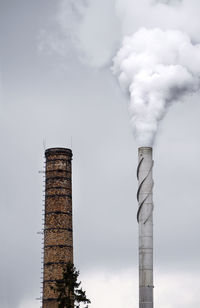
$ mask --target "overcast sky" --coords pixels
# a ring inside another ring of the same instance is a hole
[[[44,157],[44,148],[62,146],[72,148],[73,154],[73,210],[75,265],[80,269],[83,286],[92,302],[91,308],[136,308],[138,304],[138,237],[136,215],[137,211],[136,192],[137,144],[133,136],[128,113],[128,98],[120,89],[116,80],[111,71],[112,60],[120,46],[120,42],[124,35],[133,33],[141,27],[160,27],[164,29],[176,29],[186,32],[194,43],[200,43],[200,4],[198,0],[168,1],[151,1],[77,0],[72,8],[73,0],[48,0],[0,0],[0,140],[1,144],[0,159],[0,215],[1,219],[0,230],[1,247],[0,268],[0,308],[40,308],[40,302],[34,299],[40,296],[41,236],[36,233],[42,229],[43,174],[37,172],[43,169]],[[198,93],[171,107],[160,125],[154,148],[154,203],[155,307],[170,308],[190,308],[199,306],[200,264],[200,248],[199,244],[200,222],[200,163],[200,95]]]

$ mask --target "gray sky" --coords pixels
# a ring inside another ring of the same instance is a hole
[[[137,145],[132,134],[127,107],[128,99],[120,90],[117,82],[110,71],[111,61],[123,35],[129,32],[131,27],[136,31],[138,27],[151,25],[151,15],[146,23],[140,14],[136,22],[123,24],[119,13],[120,1],[96,0],[78,11],[79,17],[70,13],[70,1],[38,0],[33,1],[21,0],[16,1],[0,0],[0,65],[1,87],[0,132],[1,149],[0,154],[0,180],[1,190],[0,199],[1,233],[0,284],[0,307],[5,308],[30,308],[40,307],[40,303],[34,300],[40,293],[40,273],[41,237],[36,233],[41,229],[43,189],[42,175],[37,172],[43,168],[43,138],[47,147],[61,146],[72,147],[74,156],[73,163],[73,196],[75,264],[81,270],[83,284],[92,302],[91,308],[109,307],[121,307],[126,297],[126,308],[137,307],[137,224],[136,220],[137,204],[136,199],[137,183],[136,178],[137,156]],[[155,272],[156,306],[166,308],[188,308],[200,305],[198,293],[191,281],[199,285],[200,264],[199,231],[200,219],[199,194],[200,172],[200,129],[199,118],[200,112],[199,93],[172,107],[161,124],[154,148],[154,178]],[[192,16],[188,32],[196,42],[200,42],[200,37],[197,17],[200,11],[198,1],[190,1],[190,7],[188,1],[171,1],[169,5],[179,6],[180,20],[178,24]],[[171,16],[164,17],[163,26],[176,28],[174,10]],[[178,290],[180,286],[187,291],[177,303]],[[116,304],[109,294],[108,288],[119,297]],[[148,11],[148,1],[143,1],[145,17]],[[96,288],[102,291],[103,302]],[[163,0],[160,12],[164,15]],[[161,18],[157,10],[158,22],[158,26]],[[119,8],[115,11],[115,5],[118,1]],[[185,19],[185,7],[189,16]],[[136,13],[140,10],[139,5],[135,9]],[[126,6],[130,5],[130,1],[126,0]]]

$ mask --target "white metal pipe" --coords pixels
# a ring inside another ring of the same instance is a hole
[[[138,150],[138,157],[139,161],[137,173],[139,186],[137,195],[139,207],[137,216],[139,227],[139,308],[153,308],[153,243],[153,192],[152,194],[153,187],[153,183],[152,170],[153,166],[152,153],[152,147],[140,147]]]

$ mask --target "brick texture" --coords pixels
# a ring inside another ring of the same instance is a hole
[[[58,308],[57,297],[58,296],[54,290],[56,280],[62,278],[63,268],[68,261],[73,262],[73,246],[72,223],[72,191],[71,168],[72,153],[70,149],[62,148],[52,148],[45,151],[46,163],[45,197],[45,213],[44,236],[44,263],[43,286],[43,295],[42,308]]]

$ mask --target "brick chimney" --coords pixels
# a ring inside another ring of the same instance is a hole
[[[46,168],[45,172],[46,176],[45,183],[45,210],[44,233],[44,241],[43,288],[42,308],[58,308],[57,297],[58,296],[52,287],[55,287],[55,281],[62,278],[63,268],[68,261],[73,262],[73,244],[72,221],[72,174],[71,170],[72,150],[65,148],[50,148],[45,151],[46,163]]]

